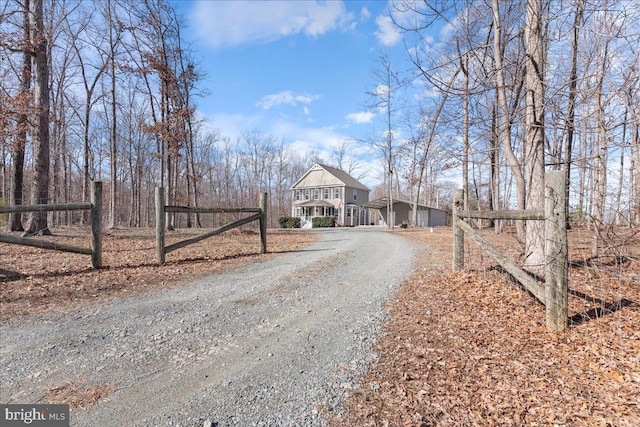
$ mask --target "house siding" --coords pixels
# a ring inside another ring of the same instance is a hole
[[[308,220],[315,216],[322,216],[326,212],[333,212],[338,225],[353,226],[365,224],[369,221],[366,210],[361,206],[369,201],[369,190],[359,182],[342,171],[316,164],[301,178],[297,181],[291,189],[292,193],[292,206],[291,215],[300,217],[304,220]],[[347,185],[352,182],[355,185]]]

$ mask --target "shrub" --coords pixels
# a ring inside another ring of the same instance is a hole
[[[280,228],[300,228],[301,226],[301,222],[299,217],[280,217],[279,220],[279,224]]]
[[[335,227],[335,217],[330,216],[332,217],[316,217],[312,218],[312,224],[313,228],[320,227]]]

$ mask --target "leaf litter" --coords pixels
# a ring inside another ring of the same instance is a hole
[[[492,261],[469,242],[465,245],[467,270],[451,274],[452,237],[450,228],[432,232],[411,230],[399,232],[422,246],[414,276],[405,282],[394,300],[387,305],[390,319],[375,349],[379,357],[346,401],[344,413],[329,420],[332,426],[639,426],[640,420],[640,281],[627,279],[640,276],[638,240],[623,247],[624,257],[612,257],[605,253],[597,258],[586,258],[589,236],[583,231],[572,231],[570,237],[570,282],[569,313],[572,324],[565,332],[558,334],[546,331],[544,307],[498,271]],[[484,232],[484,236],[517,261],[520,248],[513,235]],[[621,263],[611,262],[613,258],[629,261]]]

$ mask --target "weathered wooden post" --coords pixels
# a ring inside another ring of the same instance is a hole
[[[566,210],[565,175],[564,171],[551,171],[546,174],[545,195],[545,292],[546,326],[549,330],[558,332],[562,331],[567,327],[568,319],[568,254],[566,220]]]
[[[165,225],[165,213],[164,190],[162,187],[155,187],[155,203],[156,225],[156,254],[158,263],[163,264],[165,261],[165,237],[164,233]]]
[[[464,269],[464,232],[457,222],[461,221],[458,216],[458,211],[462,208],[463,204],[464,190],[460,189],[456,189],[454,192],[454,197],[452,209],[453,242],[453,271],[460,271]]]
[[[102,186],[102,182],[93,181],[91,185],[91,206],[90,210],[91,222],[91,261],[93,269],[102,267]]]
[[[267,192],[260,194],[259,206],[261,210],[261,215],[259,220],[260,238],[260,250],[263,254],[267,252]]]

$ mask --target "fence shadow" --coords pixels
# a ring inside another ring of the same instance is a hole
[[[0,283],[14,281],[23,279],[27,277],[28,276],[22,273],[4,269],[0,267]]]
[[[583,324],[589,321],[597,319],[613,313],[620,310],[625,307],[634,306],[640,306],[640,302],[625,298],[623,298],[614,302],[608,302],[608,301],[590,296],[579,291],[570,289],[568,294],[584,300],[590,303],[597,304],[598,306],[584,312],[577,313],[569,317],[569,325],[578,325]]]
[[[79,274],[83,274],[95,272],[97,270],[89,267],[70,270],[54,272],[35,273],[26,275],[22,273],[0,268],[0,284],[22,280],[27,277],[38,278],[58,278],[71,277]],[[264,255],[259,252],[254,253],[243,253],[227,255],[219,257],[211,258],[205,256],[197,257],[184,258],[166,261],[163,265],[168,267],[207,262],[219,262],[247,258]],[[135,264],[130,264],[110,266],[103,266],[98,271],[102,270],[107,271],[125,271],[129,269],[146,268],[162,268],[163,266],[154,261],[152,262],[143,262]],[[268,254],[302,253],[312,251],[325,251],[329,249],[302,249],[293,250],[276,250],[268,252]]]

